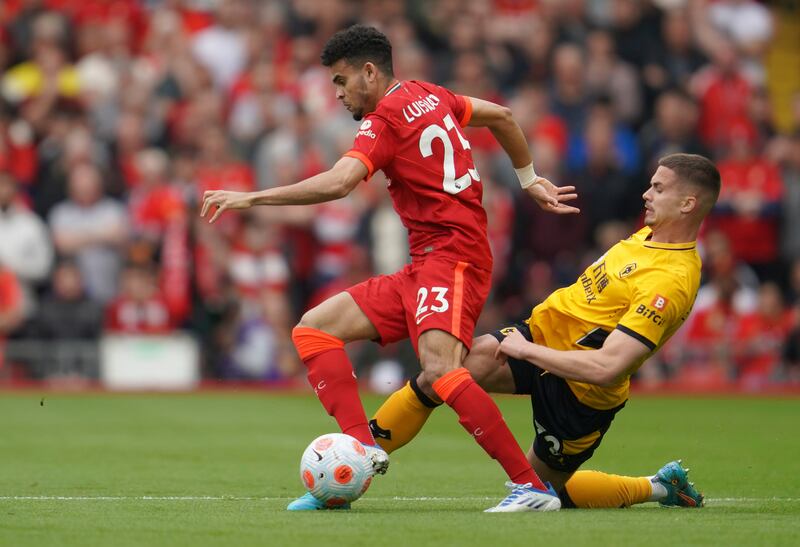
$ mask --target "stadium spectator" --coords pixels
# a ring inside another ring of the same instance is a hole
[[[607,105],[599,104],[592,108],[581,139],[575,139],[571,148],[572,161],[569,166],[573,169],[570,179],[574,182],[582,202],[586,204],[582,214],[587,216],[589,233],[593,233],[599,225],[615,219],[628,220],[641,213],[640,188],[636,186],[630,175],[634,167],[626,164],[626,159],[631,160],[636,157],[635,140],[630,131],[616,127],[610,110]]]
[[[793,309],[793,314],[792,329],[787,337],[785,341],[783,359],[784,357],[784,369],[782,372],[782,379],[789,382],[793,385],[800,385],[800,304],[796,304]]]
[[[674,7],[663,13],[661,25],[661,40],[663,47],[654,51],[654,56],[649,60],[642,72],[643,83],[647,87],[651,94],[656,94],[671,87],[686,89],[693,75],[706,63],[706,59],[696,46],[691,27],[691,20],[688,10],[684,7]]]
[[[676,369],[674,377],[677,382],[686,385],[698,386],[712,389],[722,386],[735,377],[735,372],[733,360],[734,334],[742,314],[737,311],[733,304],[734,296],[738,288],[737,281],[731,274],[714,277],[713,282],[717,298],[710,306],[693,311],[689,319],[674,363]]]
[[[701,0],[700,4],[708,4],[707,14],[710,24],[725,37],[733,42],[740,53],[744,55],[745,63],[745,70],[748,74],[750,80],[756,83],[764,82],[764,69],[761,59],[768,47],[773,31],[773,22],[768,8],[760,3],[752,0],[718,0],[711,2]]]
[[[135,171],[136,181],[128,199],[131,235],[146,238],[160,244],[170,223],[184,221],[186,214],[183,196],[169,182],[169,158],[161,149],[147,149],[138,153],[135,160]]]
[[[120,278],[120,292],[108,305],[106,311],[105,328],[111,332],[123,334],[164,334],[172,331],[174,326],[167,303],[158,287],[155,271],[152,265],[142,265],[128,264],[123,269]]]
[[[782,256],[786,263],[800,260],[800,129],[791,138],[784,141],[784,150],[777,159],[780,162],[784,193],[781,203],[782,207],[782,223],[781,242]]]
[[[606,96],[610,98],[611,105],[616,119],[629,125],[633,125],[637,123],[643,111],[643,100],[641,86],[637,73],[634,67],[620,60],[616,55],[613,38],[609,32],[602,30],[595,30],[589,34],[586,44],[587,48],[587,62],[586,82],[588,91],[595,96]]]
[[[656,100],[654,118],[645,124],[639,133],[643,165],[648,169],[653,169],[659,158],[666,154],[683,152],[707,156],[708,152],[697,136],[698,107],[690,95],[678,88],[672,88],[661,93]]]
[[[217,2],[214,14],[214,24],[198,32],[192,39],[192,51],[197,60],[209,70],[217,88],[223,91],[227,91],[241,71],[245,68],[247,61],[247,53],[244,29],[247,23],[252,20],[252,14],[249,8],[251,4],[242,0],[222,0]]]
[[[652,10],[648,4],[637,0],[611,0],[611,6],[610,11],[611,19],[610,23],[615,42],[617,52],[621,59],[640,69],[656,56],[658,51],[662,48],[659,38],[657,13]]]
[[[239,235],[233,242],[228,260],[228,273],[238,291],[242,305],[246,307],[250,299],[257,299],[261,293],[267,290],[277,294],[287,293],[291,277],[291,272],[283,249],[282,232],[279,226],[272,222],[263,220],[256,214],[244,217]]]
[[[22,119],[13,119],[0,113],[0,172],[7,172],[23,185],[28,188],[34,183],[37,172],[37,154],[33,131],[30,125]]]
[[[5,343],[6,337],[16,329],[23,322],[23,309],[21,289],[14,274],[3,266],[2,262],[0,262],[0,370],[3,369],[5,361]]]
[[[704,144],[715,154],[720,154],[727,150],[735,126],[743,126],[745,131],[753,131],[753,125],[748,116],[748,108],[753,90],[753,86],[744,75],[739,65],[740,61],[734,47],[728,42],[722,41],[712,53],[712,63],[695,73],[690,84],[692,91],[698,98],[700,106],[699,132]]]
[[[47,227],[40,217],[28,209],[17,195],[17,183],[10,173],[0,171],[0,235],[0,263],[14,273],[20,285],[22,293],[24,316],[31,319],[36,307],[35,295],[37,285],[45,281],[50,271],[53,258],[53,250]]]
[[[718,163],[723,182],[722,194],[709,220],[708,225],[725,233],[730,240],[735,257],[751,265],[762,279],[778,280],[779,238],[781,203],[784,191],[780,173],[776,166],[757,152],[755,137],[750,124],[736,124],[731,127],[729,136],[730,150],[728,157]]]
[[[89,297],[105,303],[114,296],[121,263],[121,249],[128,236],[128,220],[123,206],[115,200],[104,196],[100,172],[92,164],[81,164],[74,167],[69,175],[69,198],[54,207],[49,218],[50,227],[57,252],[64,257],[74,257],[82,274]]]
[[[732,278],[735,287],[731,302],[733,309],[740,314],[754,312],[757,306],[759,279],[754,271],[746,264],[737,259],[733,253],[730,240],[724,233],[711,230],[704,236],[704,254],[703,261],[706,272],[707,282],[700,287],[694,306],[693,311],[697,312],[713,306],[723,297],[718,289],[728,286],[726,282],[716,281],[725,278]]]
[[[43,298],[36,322],[36,335],[48,341],[70,341],[75,340],[96,341],[102,333],[103,317],[103,309],[99,302],[92,300],[88,297],[84,288],[80,270],[73,260],[63,260],[58,263],[53,272],[51,289]]]
[[[278,381],[293,377],[300,371],[301,364],[291,343],[290,333],[293,325],[294,315],[285,291],[266,289],[251,297],[254,305],[240,311],[240,316],[233,326],[229,341],[224,345],[228,346],[222,363],[221,376],[226,379],[245,380]]]
[[[550,93],[551,102],[550,110],[564,121],[571,136],[580,134],[584,128],[589,104],[589,98],[585,83],[586,71],[585,56],[580,47],[574,44],[563,44],[556,48],[553,55],[553,78]]]
[[[758,308],[754,313],[746,314],[740,318],[734,332],[734,358],[737,380],[744,389],[752,391],[762,388],[773,380],[781,368],[785,342],[792,327],[792,314],[785,306],[780,288],[775,283],[767,282],[760,287]]]
[[[73,260],[62,260],[53,271],[51,289],[43,298],[32,332],[36,338],[32,341],[36,351],[31,352],[31,372],[36,378],[71,375],[78,375],[86,377],[96,377],[99,364],[98,343],[103,331],[103,309],[101,304],[88,298],[84,290],[80,271]]]

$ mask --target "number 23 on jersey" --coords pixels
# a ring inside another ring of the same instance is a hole
[[[470,144],[462,135],[458,127],[453,121],[449,113],[443,119],[445,128],[435,123],[428,126],[422,131],[419,141],[419,148],[423,158],[427,158],[433,155],[433,149],[432,144],[435,139],[441,139],[443,146],[443,178],[442,185],[445,192],[452,194],[456,194],[471,186],[473,181],[480,181],[479,175],[475,167],[469,167],[463,175],[456,177],[456,170],[453,143],[450,138],[450,130],[455,133],[463,150],[471,150]]]

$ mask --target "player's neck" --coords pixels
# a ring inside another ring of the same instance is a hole
[[[383,96],[388,95],[399,82],[397,78],[393,76],[384,79],[382,83],[383,91]]]
[[[699,229],[699,226],[691,226],[684,224],[672,224],[674,225],[656,226],[652,228],[652,233],[649,240],[656,243],[665,243],[669,244],[680,243],[688,243],[696,241]]]

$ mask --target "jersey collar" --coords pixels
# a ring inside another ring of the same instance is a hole
[[[680,251],[683,250],[695,250],[697,243],[696,241],[689,242],[675,243],[669,243],[655,242],[645,239],[643,242],[643,246],[647,248],[652,248],[659,249]]]
[[[398,90],[401,86],[401,83],[402,82],[398,81],[393,85],[385,92],[384,96],[387,96],[392,93]]]
[[[649,228],[644,228],[636,234],[641,238],[641,242],[644,247],[649,248],[680,251],[681,250],[691,250],[695,249],[697,245],[697,241],[673,243],[654,242],[650,240],[653,231]]]

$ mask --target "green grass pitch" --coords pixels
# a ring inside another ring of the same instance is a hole
[[[663,509],[650,503],[627,510],[578,510],[541,514],[484,514],[480,512],[502,498],[504,474],[461,429],[449,408],[438,409],[416,442],[395,453],[388,475],[376,479],[364,498],[349,512],[289,513],[283,509],[291,498],[303,492],[297,467],[305,445],[317,435],[337,429],[311,394],[209,393],[178,395],[46,395],[29,392],[0,395],[0,546],[186,545],[191,547],[257,545],[460,545],[770,545],[800,545],[800,399],[633,398],[618,416],[603,445],[585,468],[635,475],[651,474],[667,461],[681,456],[692,469],[691,477],[708,497],[706,509]],[[527,399],[507,397],[498,401],[516,437],[526,448],[530,438],[530,407]],[[378,407],[381,399],[369,396],[365,402],[368,413]]]

